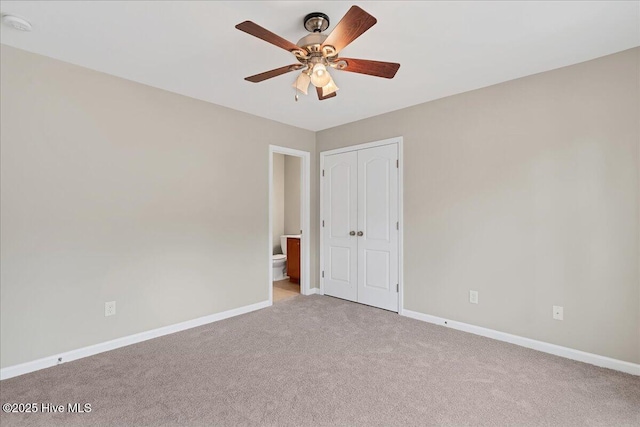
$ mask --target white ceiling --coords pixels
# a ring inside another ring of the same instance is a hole
[[[33,26],[33,32],[25,33],[3,26],[1,30],[2,43],[170,91],[310,130],[316,131],[462,92],[592,59],[640,45],[640,1],[534,2],[408,2],[250,1],[205,2],[169,1],[144,2],[140,1],[0,1],[0,11],[26,17]],[[397,62],[403,64],[393,80],[337,71],[331,73],[340,89],[337,97],[320,102],[313,93],[295,103],[292,85],[297,73],[289,73],[258,84],[245,82],[244,77],[296,62],[290,53],[235,29],[235,25],[245,20],[251,20],[295,43],[306,34],[301,21],[308,12],[321,11],[331,16],[331,30],[352,4],[357,4],[378,19],[378,23],[343,51],[341,56]]]

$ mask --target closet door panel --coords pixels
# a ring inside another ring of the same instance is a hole
[[[355,234],[357,227],[357,152],[349,152],[327,156],[324,163],[324,174],[322,178],[323,192],[323,206],[322,219],[324,223],[323,227],[324,289],[325,294],[357,302],[357,238]]]
[[[393,311],[398,311],[398,231],[396,227],[398,219],[398,191],[397,144],[358,150],[358,204],[357,208],[358,224],[358,243],[357,248],[358,270],[357,278],[358,284],[357,301],[366,304]]]

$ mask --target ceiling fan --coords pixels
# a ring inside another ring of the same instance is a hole
[[[319,12],[309,13],[304,19],[304,28],[311,33],[294,44],[271,32],[251,21],[245,21],[237,25],[236,28],[286,50],[294,55],[298,63],[281,67],[245,78],[249,82],[257,83],[292,71],[303,70],[293,85],[296,89],[296,102],[298,98],[297,91],[307,94],[310,83],[315,87],[319,100],[335,97],[338,89],[329,73],[328,68],[386,78],[390,79],[394,77],[401,64],[396,63],[339,57],[339,52],[374,25],[378,20],[357,6],[352,6],[342,19],[336,26],[329,35],[322,34],[329,26],[329,16]]]

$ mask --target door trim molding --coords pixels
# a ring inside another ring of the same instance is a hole
[[[316,292],[311,292],[310,281],[310,239],[311,235],[310,220],[311,210],[310,187],[311,153],[305,151],[274,145],[269,145],[268,190],[269,194],[268,221],[268,260],[268,297],[269,305],[273,304],[273,274],[272,261],[273,249],[272,245],[273,239],[272,219],[273,197],[273,154],[282,154],[301,158],[301,221],[302,236],[301,241],[301,252],[300,256],[301,262],[300,290],[302,295],[310,295]]]
[[[399,223],[398,250],[398,278],[399,282],[398,305],[398,314],[402,315],[404,311],[404,271],[403,236],[404,232],[403,195],[404,184],[403,179],[404,172],[403,151],[403,136],[397,136],[392,138],[349,146],[320,152],[320,161],[319,180],[320,184],[319,203],[319,207],[320,213],[318,222],[320,238],[319,241],[320,261],[319,276],[318,278],[320,286],[319,294],[324,295],[324,281],[322,275],[324,268],[324,242],[322,222],[323,204],[323,174],[325,158],[326,156],[364,149],[394,144],[398,145],[398,158],[399,162],[398,171],[398,219]]]

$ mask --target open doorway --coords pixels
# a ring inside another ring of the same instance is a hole
[[[310,153],[277,146],[270,146],[269,155],[269,261],[270,268],[269,281],[269,299],[273,304],[300,294],[307,295],[309,291],[309,249],[308,234],[310,219],[310,200],[309,196],[310,186]]]

